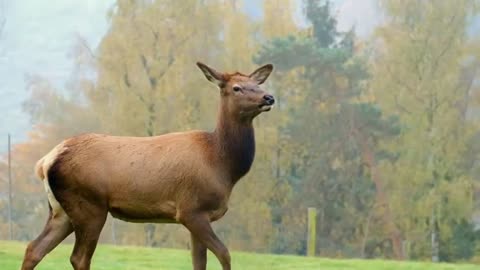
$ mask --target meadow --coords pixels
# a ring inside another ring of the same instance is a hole
[[[425,262],[403,262],[376,260],[332,259],[281,255],[259,254],[240,252],[232,252],[232,269],[239,270],[285,270],[289,269],[314,270],[320,269],[325,270],[470,270],[479,269],[479,265],[463,264],[450,264],[442,263],[436,264]],[[191,263],[190,254],[188,250],[126,246],[99,245],[93,259],[92,269],[99,270],[184,270],[191,269]],[[0,270],[16,270],[20,267],[26,243],[18,242],[0,241]],[[41,262],[37,269],[41,270],[54,269],[72,269],[69,262],[69,258],[72,246],[65,244],[58,247]],[[209,263],[207,269],[212,270],[219,270],[220,266],[213,254],[209,253]]]

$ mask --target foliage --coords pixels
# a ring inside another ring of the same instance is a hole
[[[475,9],[473,1],[442,2],[426,1],[384,1],[386,12],[390,19],[385,26],[378,29],[377,37],[382,41],[382,50],[378,53],[372,71],[374,79],[372,85],[380,107],[388,113],[397,115],[402,127],[399,136],[383,145],[383,149],[396,153],[397,159],[382,163],[382,171],[391,177],[387,179],[392,198],[392,208],[395,213],[395,224],[400,227],[407,242],[412,245],[410,257],[426,257],[430,255],[434,261],[439,259],[440,239],[450,238],[455,221],[469,218],[472,213],[473,194],[472,190],[473,180],[470,173],[474,165],[463,168],[464,158],[469,150],[476,127],[464,114],[472,105],[468,100],[469,92],[473,91],[472,84],[465,84],[465,72],[464,68],[469,58],[466,31],[469,19]]]

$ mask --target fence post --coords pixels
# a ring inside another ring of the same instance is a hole
[[[113,245],[117,245],[117,240],[116,227],[115,220],[112,215],[111,220],[111,225],[112,239]]]
[[[12,195],[11,166],[11,137],[9,133],[8,136],[8,212],[9,232],[9,239],[13,241],[13,237],[12,218]]]
[[[310,207],[308,209],[308,227],[307,252],[307,256],[315,256],[315,252],[316,246],[315,248],[316,242],[316,208]]]

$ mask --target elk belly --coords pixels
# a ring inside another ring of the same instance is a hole
[[[161,203],[145,206],[133,205],[111,206],[109,210],[112,216],[118,219],[129,222],[140,223],[178,223],[175,219],[177,209],[174,201],[166,201]]]

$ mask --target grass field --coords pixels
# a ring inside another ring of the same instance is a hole
[[[327,270],[449,270],[455,269],[462,270],[472,270],[480,269],[479,265],[457,264],[437,264],[414,262],[401,262],[374,260],[339,260],[319,258],[309,258],[297,256],[268,255],[237,252],[232,252],[232,269],[237,270],[266,270],[275,269],[282,270],[293,269],[312,270],[316,269]],[[160,270],[184,270],[191,269],[191,263],[189,251],[185,250],[165,249],[159,249],[136,247],[100,245],[95,253],[92,266],[92,270]],[[0,241],[0,270],[19,270],[26,243]],[[72,269],[69,263],[69,258],[72,245],[61,245],[45,258],[36,269],[42,270],[53,269]],[[213,255],[209,253],[209,264],[207,268],[212,270],[221,268]]]

